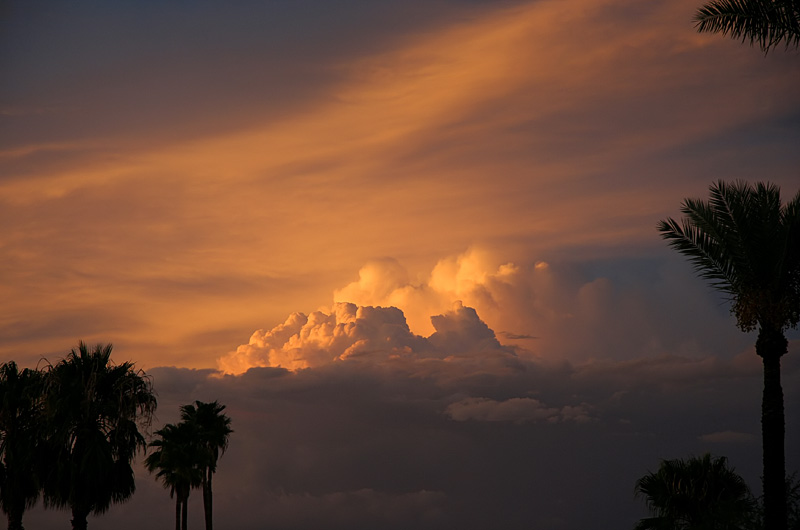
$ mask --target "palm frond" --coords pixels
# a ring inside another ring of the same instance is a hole
[[[715,237],[692,222],[685,220],[680,224],[672,218],[659,222],[658,230],[671,247],[687,257],[698,275],[709,282],[715,288],[731,295],[735,294],[735,286],[738,282],[730,264],[725,255],[724,250]]]
[[[700,277],[708,281],[715,288],[728,294],[733,303],[732,310],[742,331],[749,331],[759,326],[777,330],[796,326],[800,320],[800,193],[785,206],[781,206],[780,187],[770,183],[759,183],[752,185],[742,181],[727,183],[721,181],[711,185],[709,201],[686,199],[680,208],[685,217],[679,222],[671,218],[659,222],[658,230],[671,247],[686,256]]]
[[[751,44],[757,44],[766,53],[783,42],[786,48],[800,47],[800,0],[714,0],[701,7],[696,13],[694,19],[698,31],[720,33]]]

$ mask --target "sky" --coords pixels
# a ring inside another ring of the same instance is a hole
[[[219,529],[629,528],[647,512],[633,493],[635,480],[665,459],[711,453],[726,456],[759,494],[761,367],[753,347],[756,336],[738,331],[726,300],[696,277],[688,264],[658,237],[657,221],[677,215],[684,197],[706,198],[709,185],[720,179],[775,182],[787,200],[800,190],[800,63],[797,51],[762,51],[718,35],[696,34],[691,21],[697,1],[574,0],[196,1],[4,3],[0,7],[0,360],[33,367],[56,362],[79,343],[113,343],[116,361],[132,360],[152,378],[160,403],[152,429],[178,419],[178,406],[198,399],[225,403],[235,431],[215,479],[215,517]],[[167,491],[139,466],[135,498],[89,523],[96,528],[168,527],[175,512]],[[800,334],[793,330],[783,370],[787,423],[787,468],[800,470]],[[31,528],[67,524],[69,513],[43,510],[40,504],[25,516]],[[201,525],[200,494],[190,497],[190,525]]]

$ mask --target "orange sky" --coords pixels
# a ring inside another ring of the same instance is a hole
[[[476,246],[489,256],[487,274],[508,261],[523,267],[573,254],[585,258],[652,254],[660,249],[652,227],[687,194],[702,194],[713,178],[762,177],[752,169],[765,165],[764,175],[789,187],[796,179],[797,155],[774,144],[748,146],[749,167],[735,161],[736,143],[754,127],[779,135],[787,114],[796,116],[798,67],[791,54],[762,57],[757,51],[711,36],[698,36],[686,22],[691,1],[640,7],[635,1],[514,3],[472,10],[397,32],[374,50],[367,44],[318,66],[334,78],[282,112],[282,100],[251,99],[252,115],[214,126],[227,102],[219,98],[217,113],[194,107],[200,125],[189,134],[167,120],[135,136],[124,123],[107,124],[86,95],[77,94],[60,107],[58,82],[31,95],[6,95],[3,116],[9,133],[17,123],[31,122],[23,139],[7,133],[0,157],[0,200],[3,204],[4,336],[0,353],[33,359],[65,351],[78,340],[114,342],[144,365],[215,366],[215,359],[245,340],[254,328],[276,325],[290,313],[331,305],[332,293],[353,281],[363,265],[374,258],[396,258],[422,284],[438,261],[453,259]],[[112,80],[107,91],[132,114],[137,111],[136,89]],[[77,133],[38,129],[79,114],[82,127]],[[123,64],[129,79],[150,75],[143,58]],[[104,83],[100,64],[72,83]],[[23,75],[36,68],[16,61],[12,47],[6,60]],[[269,82],[284,82],[275,70]]]

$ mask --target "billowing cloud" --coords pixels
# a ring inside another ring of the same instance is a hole
[[[502,292],[520,288],[521,270],[511,263],[497,265],[489,252],[474,246],[460,254],[441,258],[429,273],[414,282],[404,266],[394,259],[371,260],[359,270],[359,279],[334,292],[334,301],[348,301],[363,305],[389,305],[401,308],[409,321],[409,325],[415,332],[426,335],[433,332],[435,326],[430,317],[449,308],[455,301],[461,301],[468,306],[478,308],[478,313],[483,317],[487,314],[494,315],[503,301],[498,299]],[[547,264],[539,263],[537,270],[545,268]]]
[[[726,334],[726,343],[711,339],[703,330],[716,329],[721,333],[735,325],[724,300],[711,295],[688,266],[677,259],[665,263],[652,260],[622,264],[600,260],[595,263],[529,261],[517,264],[499,259],[496,251],[474,246],[461,253],[440,258],[427,274],[411,274],[395,259],[372,260],[362,267],[357,280],[334,292],[334,300],[352,302],[363,305],[394,306],[402,310],[413,332],[425,335],[432,333],[436,324],[430,316],[448,310],[455,301],[474,309],[501,342],[519,347],[525,352],[552,359],[633,358],[643,355],[672,354],[682,356],[730,355],[739,353],[751,343],[747,336]],[[685,306],[691,310],[674,310]]]
[[[356,306],[352,303],[336,302],[328,313],[320,310],[308,314],[294,313],[283,323],[267,331],[261,330],[255,332],[248,342],[218,360],[218,367],[225,373],[240,374],[252,367],[281,367],[292,370],[314,367],[336,361],[355,360],[379,361],[394,358],[437,358],[503,349],[494,334],[478,316],[474,309],[456,303],[452,310],[431,318],[435,331],[428,339],[411,333],[402,311],[395,307]]]
[[[411,334],[401,310],[391,307],[361,307],[348,303],[338,303],[333,305],[329,313],[314,311],[307,316],[301,313],[294,313],[282,324],[268,331],[258,330],[252,335],[248,344],[239,346],[236,351],[219,359],[219,366],[225,373],[241,373],[254,366],[275,366],[294,370],[316,366],[337,360],[376,354],[386,356],[412,352],[419,349],[422,339]]]
[[[646,363],[657,356],[674,359],[732,357],[752,349],[752,337],[731,331],[736,327],[724,300],[709,293],[687,265],[676,258],[665,263],[647,260],[622,266],[605,262],[576,264],[568,261],[550,263],[539,261],[517,264],[495,258],[496,252],[474,246],[459,254],[440,258],[428,273],[410,273],[398,260],[391,258],[371,260],[360,269],[358,279],[334,291],[332,307],[308,313],[292,313],[282,324],[254,332],[249,341],[218,360],[218,365],[225,373],[241,373],[254,366],[279,366],[295,370],[343,360],[367,359],[377,362],[391,358],[432,358],[494,352],[554,360],[586,361],[593,358],[597,370],[602,370],[604,360],[628,360]],[[668,369],[681,370],[679,362]]]

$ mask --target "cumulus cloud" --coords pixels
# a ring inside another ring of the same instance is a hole
[[[442,257],[428,272],[416,271],[409,273],[397,260],[388,258],[370,261],[362,267],[357,280],[334,292],[334,300],[362,305],[391,306],[402,310],[412,332],[427,336],[436,331],[434,315],[447,311],[459,300],[466,307],[473,308],[490,329],[506,343],[541,357],[579,361],[591,359],[627,359],[668,354],[684,357],[702,357],[737,354],[750,344],[747,336],[725,333],[734,324],[722,300],[709,294],[687,265],[676,257],[667,261],[629,260],[586,262],[527,260],[518,263],[510,262],[495,251],[474,246],[460,254]],[[690,307],[691,311],[676,311],[675,307]],[[725,342],[710,338],[725,336]],[[716,334],[707,333],[709,329],[717,330]]]
[[[358,279],[333,292],[333,306],[308,313],[293,313],[280,325],[255,331],[247,343],[218,359],[218,367],[226,373],[242,373],[251,367],[278,366],[293,370],[339,361],[356,359],[377,361],[404,357],[424,358],[504,351],[530,357],[575,361],[596,360],[600,369],[604,359],[644,361],[666,355],[678,359],[710,359],[748,352],[752,344],[746,335],[726,333],[734,324],[722,300],[708,295],[687,265],[679,260],[660,262],[583,263],[535,261],[519,264],[503,260],[484,248],[473,247],[460,254],[440,258],[428,273],[410,273],[396,258],[371,260],[360,269]],[[674,307],[691,307],[691,311],[674,311]],[[680,363],[671,365],[671,370],[680,370]]]
[[[397,260],[390,258],[369,261],[359,270],[359,279],[334,292],[334,301],[353,302],[362,305],[389,305],[402,308],[411,329],[420,334],[427,335],[433,332],[435,326],[429,317],[449,309],[454,302],[461,301],[468,306],[476,308],[481,316],[497,313],[503,293],[519,286],[520,269],[512,263],[497,264],[495,259],[489,252],[478,247],[472,247],[461,254],[440,259],[428,274],[423,275],[422,279],[414,280],[408,272]]]
[[[371,355],[400,355],[418,350],[423,343],[421,338],[411,333],[400,310],[393,307],[360,307],[350,303],[335,303],[329,313],[319,310],[306,315],[302,313],[292,313],[284,323],[266,331],[260,329],[252,335],[248,344],[239,346],[235,352],[230,353],[219,360],[219,368],[226,373],[241,373],[252,367],[278,366],[293,370],[317,366],[338,360]]]
[[[503,348],[497,340],[494,333],[478,316],[474,309],[455,302],[452,309],[430,318],[436,331],[428,338],[413,334],[408,327],[403,312],[396,307],[358,306],[352,303],[336,302],[329,311],[318,310],[308,314],[294,313],[283,323],[269,330],[257,330],[247,343],[217,360],[221,372],[232,374],[242,373],[253,367],[279,367],[294,370],[321,366],[332,362],[351,360],[377,361],[400,358],[436,358],[497,350],[510,355],[511,351]]]

